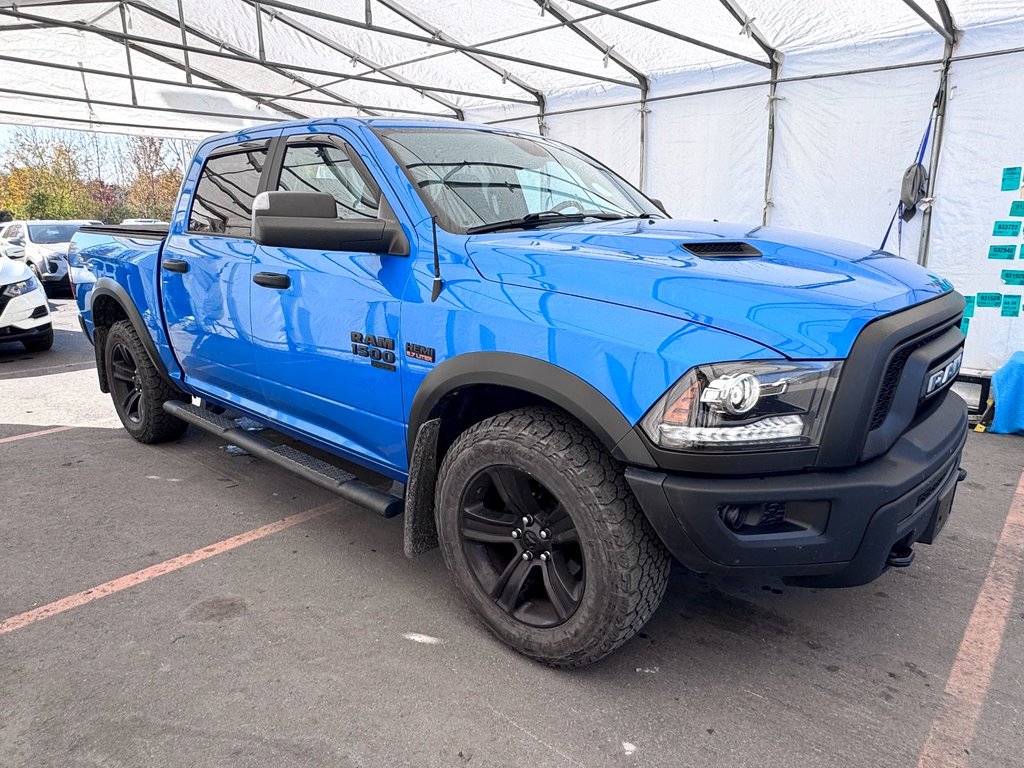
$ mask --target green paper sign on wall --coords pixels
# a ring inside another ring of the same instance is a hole
[[[1024,200],[1017,200],[1012,202],[1009,214],[1011,216],[1024,217]]]
[[[1021,303],[1021,295],[1004,295],[1002,303],[1001,315],[1005,317],[1017,317],[1020,315]]]
[[[1002,302],[1002,294],[998,293],[978,293],[976,304],[978,308],[997,308],[1001,306]]]
[[[1021,184],[1022,167],[1007,167],[1003,169],[1002,174],[1001,191],[1009,191],[1019,189]]]
[[[1002,237],[1015,237],[1019,236],[1021,229],[1021,221],[995,221],[993,228],[993,236]]]
[[[1001,278],[1003,282],[1009,285],[1024,285],[1024,270],[1017,270],[1005,269],[1001,271]]]
[[[991,245],[989,248],[988,259],[1010,260],[1014,259],[1017,249],[1017,245]]]
[[[969,318],[974,316],[976,298],[973,296],[965,296],[965,304],[964,317]]]

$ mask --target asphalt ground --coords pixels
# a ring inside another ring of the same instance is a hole
[[[0,347],[0,766],[710,766],[1024,766],[1024,594],[1018,585],[1024,549],[1024,489],[1016,491],[1024,462],[1024,438],[971,433],[953,517],[934,547],[920,546],[912,568],[889,572],[866,587],[835,591],[717,583],[675,569],[664,603],[642,634],[610,657],[586,670],[554,671],[522,658],[492,638],[462,602],[436,551],[411,562],[402,555],[401,519],[382,520],[286,472],[247,456],[230,455],[216,439],[191,429],[181,441],[159,446],[137,445],[120,429],[108,400],[96,387],[91,348],[79,332],[72,302],[57,299],[55,349],[39,355]]]

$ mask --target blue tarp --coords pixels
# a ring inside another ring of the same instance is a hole
[[[1005,365],[992,376],[995,405],[995,415],[989,431],[997,433],[1024,433],[1024,352],[1016,352]]]

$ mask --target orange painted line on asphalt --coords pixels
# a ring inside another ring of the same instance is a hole
[[[951,768],[965,766],[969,763],[969,750],[990,687],[1014,596],[1015,589],[1024,561],[1024,472],[1022,472],[1004,527],[945,687],[943,704],[933,723],[919,758],[918,768]]]
[[[0,623],[0,636],[96,600],[130,588],[155,578],[175,571],[310,520],[337,508],[338,502],[330,502],[196,550],[156,564],[135,572],[9,618]]]
[[[0,444],[52,434],[74,429],[72,426],[61,426],[29,433],[0,438]]]

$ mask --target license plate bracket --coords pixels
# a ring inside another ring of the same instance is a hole
[[[931,544],[938,536],[950,516],[959,479],[959,473],[955,470],[940,492],[928,525],[918,539],[919,543]]]

